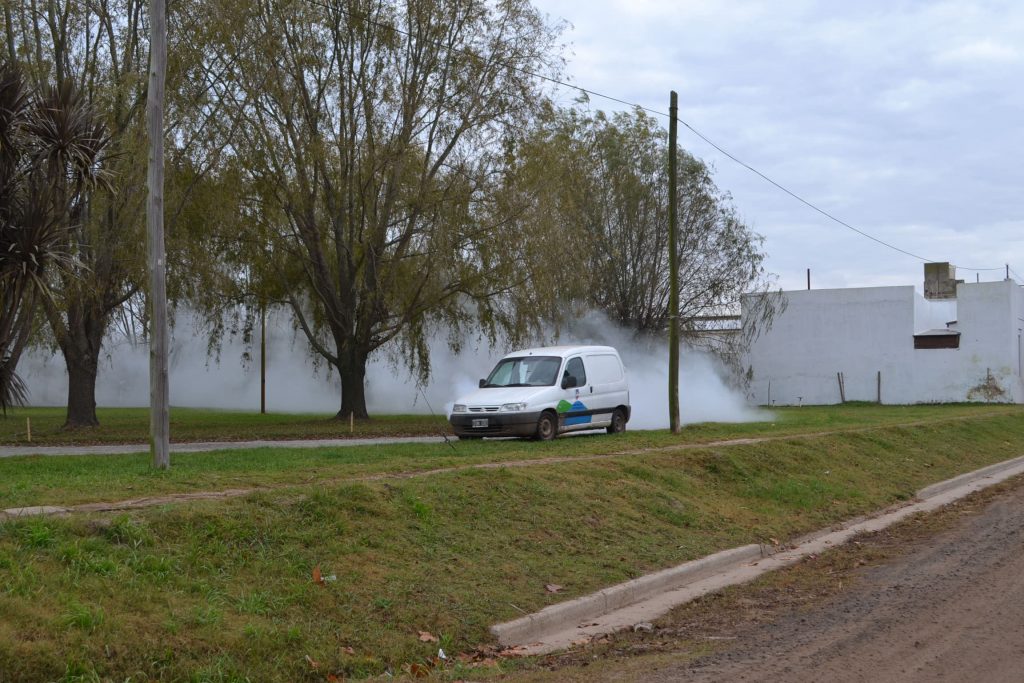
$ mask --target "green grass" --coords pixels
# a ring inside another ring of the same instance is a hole
[[[171,411],[171,437],[173,442],[208,441],[234,441],[260,439],[303,439],[437,435],[449,432],[445,416],[425,415],[390,415],[355,421],[351,433],[349,420],[335,420],[333,414],[256,413],[252,412],[173,407]],[[98,408],[97,413],[100,427],[64,430],[65,408],[20,408],[9,411],[5,419],[0,416],[0,445],[29,445],[26,418],[30,420],[32,445],[41,445],[149,443],[149,408]]]
[[[172,455],[172,468],[166,472],[152,470],[148,455],[73,456],[0,458],[0,509],[16,506],[87,503],[180,492],[297,485],[395,472],[411,472],[484,463],[556,457],[576,457],[693,444],[732,438],[782,437],[835,430],[855,430],[909,423],[942,423],[951,419],[972,420],[995,415],[1023,416],[1024,407],[980,405],[885,407],[871,405],[785,409],[765,413],[767,421],[738,424],[712,423],[688,426],[679,437],[664,431],[633,431],[613,437],[602,434],[577,436],[544,443],[516,440],[453,442],[449,444],[406,444],[308,449],[260,449]]]
[[[171,437],[173,442],[264,440],[407,436],[432,436],[451,433],[444,415],[385,415],[355,422],[351,433],[348,420],[337,421],[329,414],[260,413],[176,407],[171,410]],[[980,404],[894,406],[853,403],[841,406],[816,406],[762,410],[763,421],[743,423],[709,423],[686,426],[685,437],[692,441],[760,435],[779,429],[789,432],[883,425],[923,419],[944,419],[954,415],[974,415],[995,410],[1020,410],[1017,406]],[[149,413],[147,408],[98,408],[100,427],[64,431],[65,410],[61,408],[18,408],[0,418],[0,446],[28,445],[26,417],[31,420],[32,445],[148,444],[149,436]]]
[[[329,674],[356,676],[377,674],[436,655],[437,644],[420,642],[416,633],[429,630],[455,653],[489,641],[488,625],[643,574],[734,545],[802,534],[910,497],[919,487],[1023,452],[1024,425],[1019,412],[929,407],[928,423],[733,446],[659,451],[601,460],[584,460],[525,468],[476,469],[413,479],[325,484],[318,469],[303,484],[235,499],[151,508],[127,515],[9,520],[0,524],[0,671],[11,680],[324,681]],[[476,443],[473,457],[506,456],[532,449],[544,454],[585,451],[627,441],[602,437],[560,440],[552,444]],[[88,466],[106,468],[113,457],[0,462],[0,482],[27,464],[41,464],[34,474],[44,478],[46,465],[81,463],[80,470],[64,474],[63,487],[100,485],[86,475]],[[404,466],[422,456],[398,449],[362,466]],[[139,496],[166,479],[141,477],[135,472]],[[318,586],[310,579],[314,566],[335,579]],[[813,431],[827,418],[819,414],[800,428]],[[547,582],[566,587],[558,596],[545,592]],[[970,419],[935,422],[940,416],[964,416]],[[662,444],[670,435],[654,433],[651,440]],[[852,417],[841,426],[864,428]]]

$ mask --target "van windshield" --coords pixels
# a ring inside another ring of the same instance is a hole
[[[501,360],[487,378],[483,388],[506,387],[551,386],[555,384],[561,362],[561,357],[539,356],[506,358]]]

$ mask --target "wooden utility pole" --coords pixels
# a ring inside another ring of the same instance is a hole
[[[679,386],[679,311],[677,234],[677,92],[670,92],[669,153],[669,287],[669,414],[671,432],[677,435],[680,431]]]
[[[147,124],[149,139],[147,221],[147,241],[150,278],[150,368],[151,452],[154,468],[166,469],[170,468],[169,447],[169,406],[168,351],[169,342],[166,294],[166,259],[163,220],[164,203],[163,198],[164,173],[163,124],[166,59],[166,11],[165,0],[150,0],[150,69],[147,96]]]
[[[260,356],[260,371],[261,393],[260,410],[261,414],[266,414],[266,317],[266,308],[265,304],[261,304],[260,312],[261,318],[261,333]]]

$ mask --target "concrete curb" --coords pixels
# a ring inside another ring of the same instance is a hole
[[[593,594],[550,606],[530,615],[490,627],[492,633],[504,646],[539,639],[543,634],[561,631],[603,614],[649,598],[659,593],[671,590],[706,577],[726,567],[763,557],[761,545],[752,544],[723,551],[613,586]]]
[[[925,500],[933,497],[952,489],[979,479],[996,475],[1024,463],[1024,455],[1016,458],[985,467],[921,489],[916,494],[918,498]]]
[[[1024,472],[1024,455],[1016,458],[979,469],[921,489],[917,494],[917,502],[882,511],[874,515],[849,520],[809,534],[778,549],[753,544],[724,551],[604,589],[596,593],[546,607],[538,612],[491,627],[491,632],[503,646],[513,646],[524,654],[542,654],[567,646],[580,636],[585,640],[598,633],[606,633],[629,624],[638,614],[647,619],[656,617],[671,607],[725,586],[745,582],[766,571],[788,565],[813,552],[821,552],[844,542],[857,533],[881,529],[912,514],[938,508],[960,498]],[[666,598],[672,603],[663,609],[640,605]],[[618,612],[617,626],[612,626],[617,620],[610,615]],[[599,619],[609,623],[588,623]],[[675,600],[676,593],[686,595]],[[985,478],[993,481],[980,483]]]

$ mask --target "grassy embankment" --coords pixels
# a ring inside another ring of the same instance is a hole
[[[844,433],[736,445],[660,450],[616,457],[516,468],[472,469],[402,480],[324,483],[360,473],[524,457],[571,456],[670,444],[674,437],[663,433],[558,440],[550,445],[515,442],[460,444],[455,454],[444,445],[300,452],[275,450],[178,456],[169,474],[144,473],[144,464],[114,456],[0,460],[1,504],[41,504],[72,493],[80,500],[105,498],[131,484],[130,495],[220,485],[258,465],[269,483],[293,485],[233,500],[166,506],[114,517],[98,515],[0,522],[0,680],[150,680],[327,680],[329,675],[365,675],[423,660],[440,647],[455,653],[488,641],[487,625],[642,574],[743,543],[790,537],[906,498],[923,485],[1024,452],[1024,411],[1013,407],[937,406],[906,408],[848,407],[777,411],[773,423],[692,428],[685,438],[812,433],[842,427]],[[311,578],[314,567],[337,579],[317,585]],[[438,635],[440,643],[420,642],[419,630]],[[545,591],[548,582],[565,586],[557,596]]]

